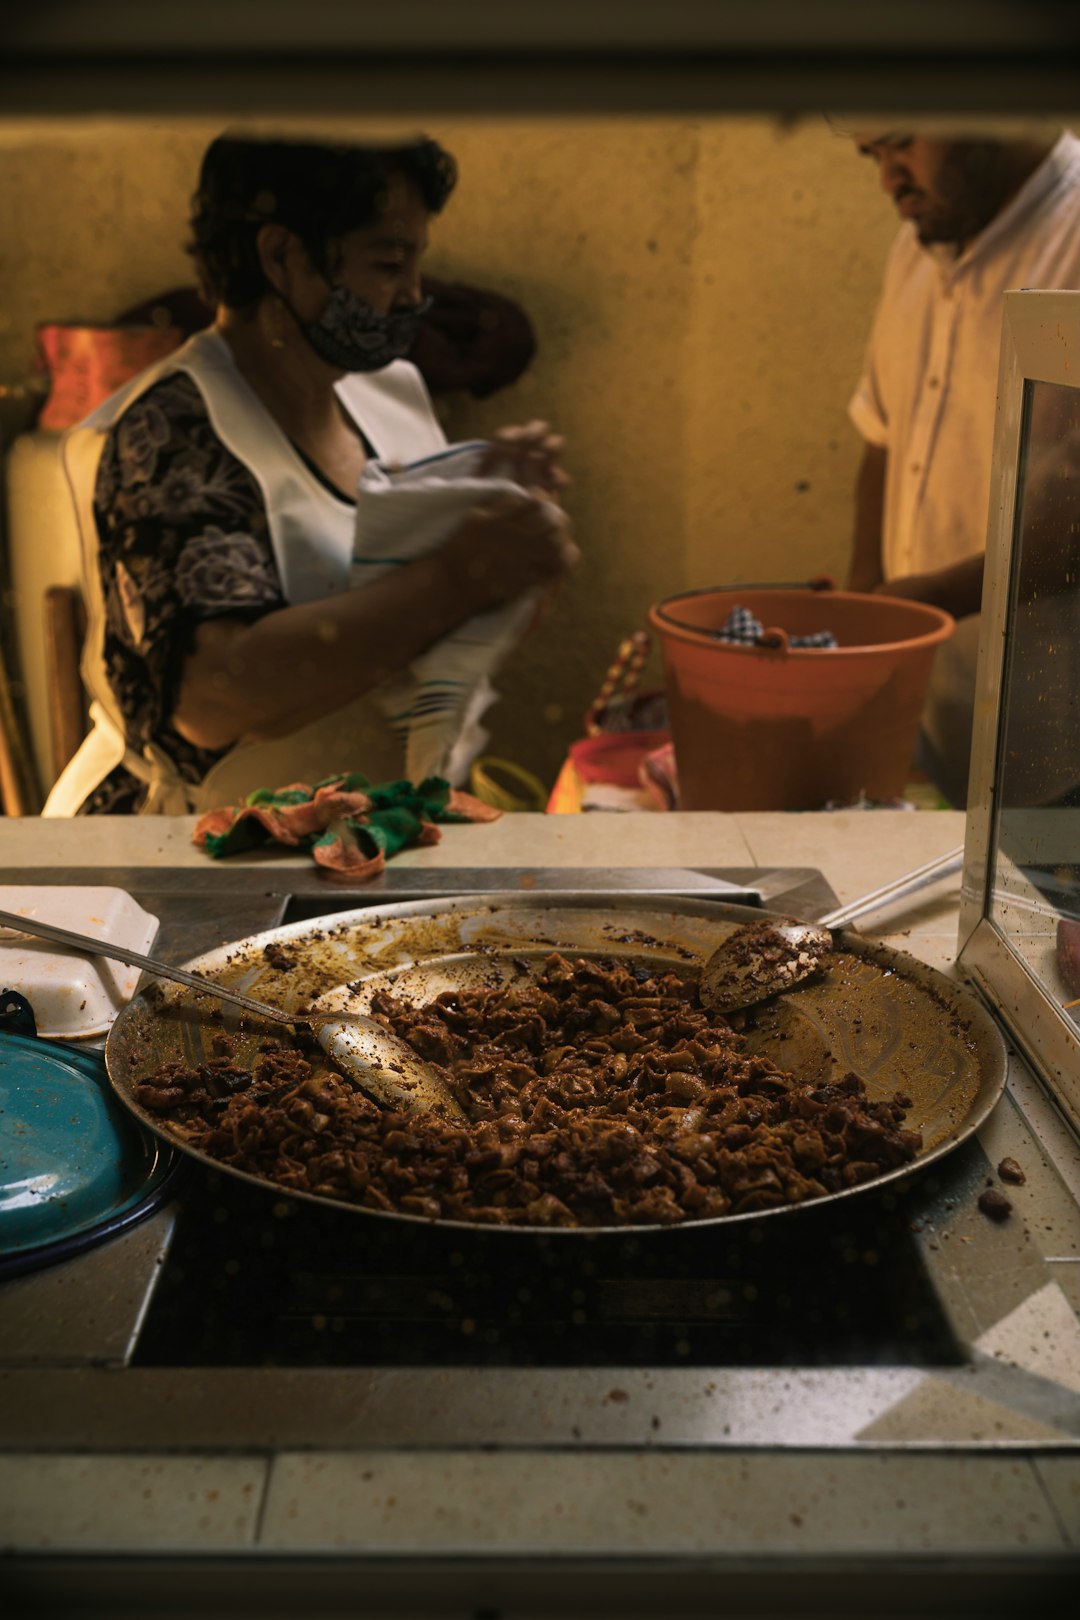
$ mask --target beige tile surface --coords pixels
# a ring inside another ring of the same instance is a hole
[[[1070,1545],[1080,1550],[1080,1457],[1074,1456],[1044,1456],[1035,1463],[1036,1472],[1044,1487]]]
[[[73,1549],[113,1550],[222,1549],[253,1544],[267,1467],[264,1458],[154,1455],[29,1455],[0,1453],[0,1550],[39,1551]]]
[[[737,817],[718,813],[665,814],[635,813],[562,816],[510,814],[491,824],[442,826],[440,844],[401,851],[394,862],[422,868],[485,865],[622,865],[639,866],[752,864],[745,836]],[[74,820],[27,818],[0,823],[0,867],[55,864],[104,865],[129,863],[204,868],[210,858],[191,842],[197,817],[93,817]],[[310,866],[310,858],[277,851],[270,855],[231,857],[228,865]]]
[[[1080,1392],[1080,1324],[1067,1298],[1054,1280],[1030,1296],[977,1340],[976,1348],[1008,1365],[1017,1366],[1075,1392]]]
[[[669,1553],[903,1550],[913,1552],[1060,1548],[1063,1539],[1058,1522],[1026,1459],[888,1454],[879,1457],[713,1453],[604,1453],[573,1457],[557,1453],[367,1453],[281,1456],[273,1465],[260,1545],[282,1549],[352,1548],[400,1555],[407,1552],[594,1553],[627,1551]]]
[[[857,1438],[864,1443],[895,1444],[929,1442],[936,1444],[993,1443],[1040,1443],[1065,1438],[1061,1431],[964,1388],[956,1382],[928,1374],[913,1389],[858,1433]]]
[[[1050,1261],[1051,1274],[1074,1311],[1080,1316],[1080,1260]]]
[[[731,815],[713,812],[662,814],[510,815],[484,826],[445,826],[439,845],[403,851],[394,861],[412,866],[495,865],[808,865],[823,868],[843,901],[893,878],[963,840],[964,816],[957,812],[846,812],[797,814],[767,813]],[[0,824],[0,866],[137,864],[205,867],[209,858],[190,841],[197,818],[92,817],[75,820],[5,819]],[[230,865],[307,866],[307,858],[277,852],[269,856],[234,857]]]
[[[405,851],[396,860],[408,859],[408,865],[423,867],[476,864],[542,866],[743,866],[753,864],[744,831],[738,818],[726,814],[706,812],[671,815],[631,812],[627,813],[593,813],[567,816],[511,815],[481,827],[444,826],[440,845]]]
[[[822,869],[843,905],[964,843],[965,815],[960,812],[914,812],[877,810],[788,814],[770,811],[737,817],[757,865],[810,865]],[[888,919],[893,928],[920,926],[935,916],[954,915],[955,898],[959,893],[958,875],[922,893],[916,902],[874,916],[875,928]],[[955,941],[955,924],[950,925]]]

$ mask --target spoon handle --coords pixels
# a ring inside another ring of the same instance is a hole
[[[961,845],[846,905],[840,907],[818,920],[821,926],[831,928],[850,922],[866,913],[915,891],[933,879],[960,868],[963,862],[964,846]]]
[[[99,956],[141,969],[157,977],[168,979],[208,994],[219,1000],[237,1005],[264,1018],[286,1024],[310,1021],[297,1014],[267,1005],[179,967],[172,966],[129,949],[91,936],[85,936],[50,923],[0,910],[0,925],[22,933],[70,948],[84,955]]]

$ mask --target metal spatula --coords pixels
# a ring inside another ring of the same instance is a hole
[[[751,923],[731,934],[704,963],[700,984],[701,1000],[712,1009],[721,1013],[739,1010],[791,989],[819,968],[835,944],[831,930],[905,895],[962,865],[964,849],[962,845],[810,924],[797,921]]]
[[[0,925],[29,936],[40,938],[87,956],[99,956],[141,969],[157,978],[171,980],[273,1022],[288,1025],[306,1024],[314,1028],[320,1043],[366,1093],[389,1105],[421,1111],[434,1110],[459,1120],[466,1116],[439,1074],[414,1053],[410,1047],[366,1015],[331,1005],[301,1014],[265,1004],[201,976],[96,937],[83,935],[44,921],[0,910]]]

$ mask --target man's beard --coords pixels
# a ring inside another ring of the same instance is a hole
[[[1000,142],[954,142],[945,154],[925,213],[914,222],[921,244],[944,243],[964,244],[971,241],[991,222],[1015,189],[1015,175],[1007,161],[1007,150]]]

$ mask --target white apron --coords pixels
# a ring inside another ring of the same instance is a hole
[[[392,779],[403,774],[402,745],[391,733],[370,693],[277,741],[238,743],[215,764],[200,785],[183,782],[170,758],[152,743],[137,753],[125,743],[123,720],[104,666],[105,606],[98,561],[99,541],[93,514],[93,493],[105,436],[140,395],[166,375],[183,370],[197,383],[217,437],[255,476],[264,499],[273,551],[288,604],[319,600],[348,589],[355,525],[354,505],[333,495],[307,467],[237,369],[225,339],[211,327],[125,386],[64,437],[63,460],[79,523],[87,622],[81,674],[90,696],[91,730],[49,794],[43,815],[74,815],[91,792],[121,763],[148,788],[143,814],[187,814],[239,802],[257,788],[315,781],[339,771],[360,770],[372,780]],[[381,459],[410,460],[441,450],[446,442],[420,375],[409,362],[397,361],[377,373],[348,375],[335,386],[344,406]]]

